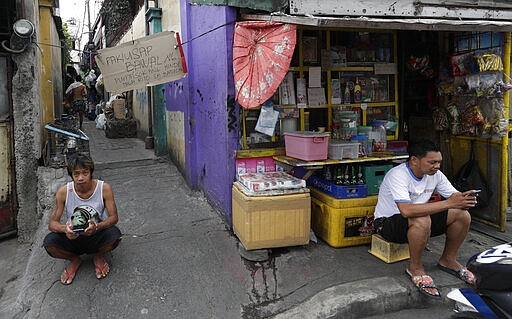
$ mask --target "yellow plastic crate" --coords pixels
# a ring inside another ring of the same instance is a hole
[[[402,244],[390,242],[386,241],[382,236],[378,234],[372,235],[371,248],[369,251],[371,254],[388,263],[392,263],[410,258],[408,244],[406,243]]]
[[[285,195],[265,196],[248,196],[243,193],[233,184],[232,191],[232,210],[233,230],[246,250],[303,245],[309,244],[310,232],[311,208],[309,192]]]
[[[364,226],[368,217],[373,216],[375,206],[369,206],[342,208],[335,208],[315,198],[311,198],[312,227],[316,235],[323,239],[331,246],[336,248],[366,244],[370,243],[371,239],[371,235],[361,235],[359,228]]]
[[[369,196],[360,198],[342,199],[338,199],[334,197],[328,195],[319,190],[309,186],[311,197],[316,199],[334,208],[343,208],[356,207],[375,206],[377,203],[378,196]]]

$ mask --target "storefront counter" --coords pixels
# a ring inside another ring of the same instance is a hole
[[[362,157],[355,159],[349,159],[337,160],[329,159],[321,161],[306,161],[283,155],[279,155],[273,156],[273,159],[278,162],[283,163],[295,167],[300,167],[309,170],[303,178],[303,179],[307,179],[315,170],[323,168],[325,165],[348,164],[368,162],[383,161],[406,160],[410,156],[406,153],[394,152],[388,151],[390,152],[375,152],[366,157]]]

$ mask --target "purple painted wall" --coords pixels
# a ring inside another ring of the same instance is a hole
[[[231,210],[231,187],[235,177],[235,151],[238,147],[239,126],[238,115],[239,111],[234,102],[234,93],[232,59],[232,44],[234,28],[236,17],[236,9],[225,6],[190,5],[187,0],[181,0],[181,42],[186,42],[204,33],[204,35],[183,45],[189,74],[183,79],[166,84],[166,92],[175,92],[177,87],[183,90],[184,94],[166,96],[166,108],[170,111],[183,111],[185,118],[185,140],[186,170],[184,174],[187,181],[192,188],[202,190],[211,204],[222,213],[228,224],[232,225]],[[227,23],[227,25],[211,32],[206,32]]]

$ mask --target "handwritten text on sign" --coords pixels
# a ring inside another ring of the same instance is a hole
[[[144,87],[148,85],[155,85],[164,83],[182,78],[185,74],[183,70],[182,61],[176,39],[173,32],[166,31],[125,43],[116,47],[99,50],[96,59],[98,65],[104,77],[105,89],[110,92],[115,93],[119,93],[130,90]]]

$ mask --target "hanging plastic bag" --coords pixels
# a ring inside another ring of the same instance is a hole
[[[262,105],[261,110],[255,129],[258,132],[265,134],[269,136],[273,136],[274,134],[275,127],[278,121],[279,111],[274,110],[272,102],[266,102]]]
[[[477,204],[476,207],[485,207],[489,204],[492,194],[488,188],[487,183],[484,178],[481,172],[477,162],[474,158],[473,142],[471,142],[470,159],[466,163],[462,165],[458,172],[455,176],[453,181],[453,185],[458,191],[463,192],[474,189],[480,189],[481,191],[478,196]]]
[[[97,130],[98,129],[105,129],[106,122],[106,118],[104,113],[102,113],[98,115],[95,120]]]

